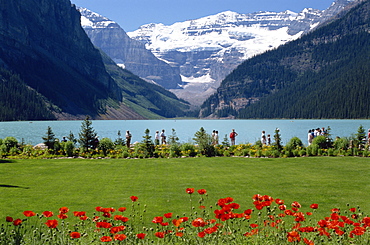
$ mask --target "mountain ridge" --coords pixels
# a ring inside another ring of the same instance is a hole
[[[369,7],[370,0],[360,2],[339,18],[335,18],[328,23],[296,40],[283,45],[276,49],[257,56],[244,62],[240,66],[227,76],[218,89],[217,93],[207,99],[202,106],[201,117],[274,118],[369,118],[369,113],[368,85],[370,73],[369,67],[370,33]]]
[[[140,41],[160,59],[164,60],[169,64],[180,69],[183,83],[182,88],[170,90],[179,97],[189,101],[193,104],[199,105],[210,95],[215,92],[222,80],[234,69],[245,60],[256,55],[275,48],[289,41],[295,40],[303,34],[308,32],[329,19],[353,1],[343,0],[337,0],[326,10],[318,10],[307,8],[298,13],[287,10],[279,13],[266,11],[244,14],[228,11],[197,19],[174,23],[173,25],[153,24],[142,25],[138,30],[127,33],[131,38]]]

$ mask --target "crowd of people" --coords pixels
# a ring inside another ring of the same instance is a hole
[[[312,144],[314,138],[318,136],[326,136],[328,133],[323,126],[322,128],[310,129],[308,132],[307,138],[308,142],[308,146]],[[166,138],[165,131],[163,128],[161,132],[157,131],[156,131],[155,135],[154,140],[155,145],[163,144],[167,144]],[[261,140],[262,145],[271,145],[271,135],[269,134],[266,135],[266,131],[262,131],[261,137],[260,142]],[[212,141],[212,145],[218,145],[219,143],[219,133],[217,130],[213,130],[211,137]],[[238,136],[238,133],[233,128],[229,135],[231,145],[235,145],[236,136]],[[132,135],[129,131],[126,131],[126,143],[127,147],[130,147]],[[370,130],[369,128],[367,135],[368,142],[370,143]]]
[[[320,130],[320,128],[314,129],[310,129],[308,132],[308,136],[307,134],[308,140],[308,145],[311,145],[313,141],[314,138],[318,136],[326,136],[327,134],[327,132],[323,126]]]

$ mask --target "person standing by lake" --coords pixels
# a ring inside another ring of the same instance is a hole
[[[235,139],[238,134],[235,132],[235,129],[232,129],[232,133],[231,131],[230,136],[231,144],[232,146],[235,145]]]
[[[166,138],[165,131],[163,128],[162,131],[160,135],[161,139],[161,144],[166,144]]]
[[[159,145],[160,141],[160,136],[159,131],[156,131],[155,138],[155,145]]]
[[[132,136],[130,132],[127,130],[126,133],[126,145],[129,149],[131,145],[131,140]]]

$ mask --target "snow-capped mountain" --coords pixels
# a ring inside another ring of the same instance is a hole
[[[147,49],[152,51],[155,56],[174,67],[179,68],[183,83],[182,89],[171,90],[177,95],[195,105],[200,105],[209,95],[214,93],[222,80],[234,69],[245,60],[256,55],[277,47],[287,42],[298,38],[303,34],[313,29],[338,13],[347,5],[356,0],[337,0],[328,9],[323,11],[307,8],[299,13],[288,11],[278,13],[274,12],[261,12],[244,14],[228,11],[198,19],[180,22],[168,26],[161,24],[149,24],[141,26],[137,31],[126,33],[133,39],[144,43]]]
[[[81,14],[81,24],[88,36],[95,46],[99,47],[103,51],[120,66],[129,70],[147,81],[156,83],[167,89],[176,88],[182,83],[179,68],[170,66],[170,65],[154,56],[152,52],[146,49],[144,44],[138,41],[129,38],[125,31],[115,22],[107,18],[85,8],[77,8]]]

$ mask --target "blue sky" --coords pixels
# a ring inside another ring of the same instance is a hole
[[[70,1],[80,7],[84,7],[107,17],[116,22],[127,32],[135,30],[142,25],[150,23],[162,23],[167,25],[191,19],[195,19],[229,10],[241,13],[250,13],[260,11],[273,11],[278,12],[288,10],[299,12],[305,8],[311,8],[323,10],[329,7],[334,0],[72,0]]]

